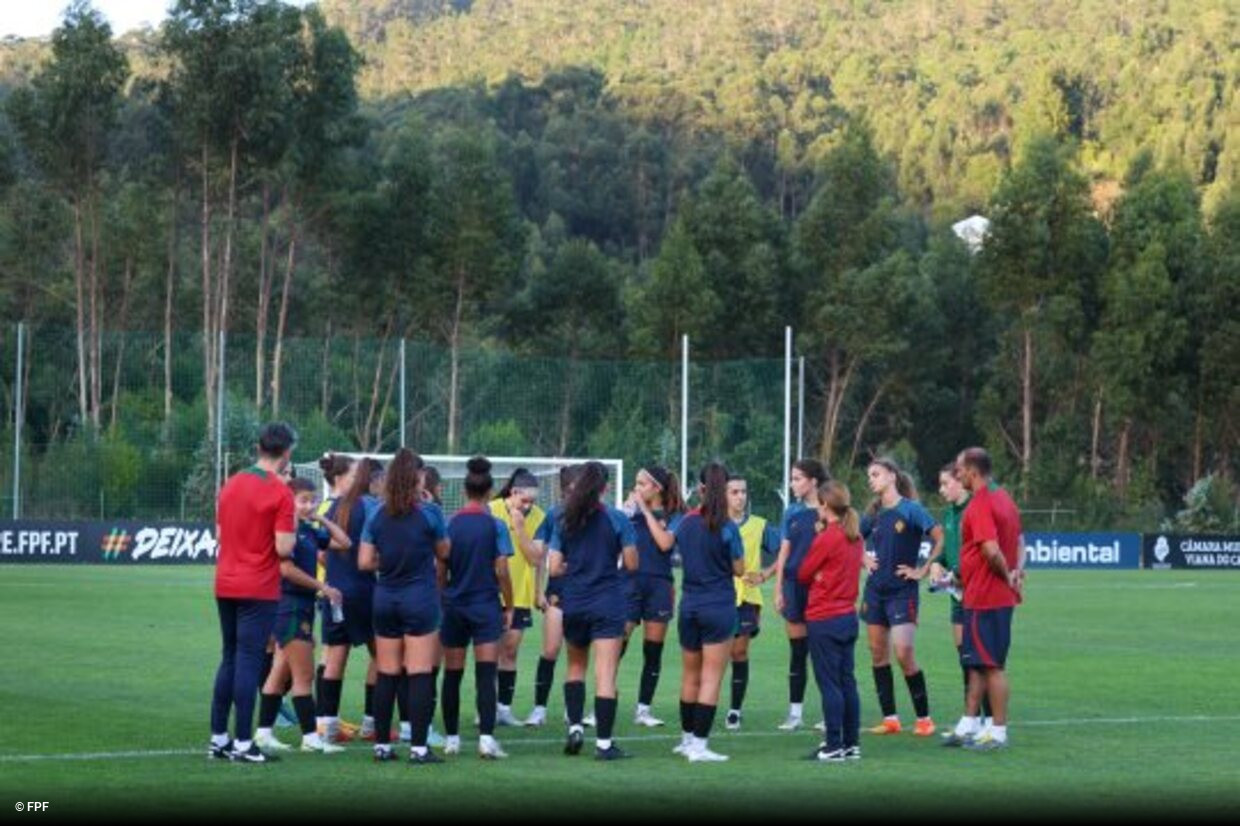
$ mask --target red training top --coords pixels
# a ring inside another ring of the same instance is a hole
[[[797,572],[797,579],[800,584],[809,586],[808,603],[804,614],[807,621],[830,620],[856,611],[864,546],[862,539],[849,540],[839,522],[833,522],[815,537],[806,556]]]
[[[1000,488],[992,490],[988,487],[973,494],[962,517],[960,567],[964,589],[963,604],[966,609],[979,610],[1013,607],[1021,601],[1020,595],[1003,579],[992,570],[982,550],[983,542],[994,541],[998,543],[1009,570],[1016,570],[1020,561],[1020,538],[1022,530],[1019,511],[1007,492]]]
[[[290,488],[274,474],[270,474],[255,466],[242,471],[231,477],[221,490],[217,506],[218,553],[214,595],[221,598],[271,600],[280,600],[280,567],[275,545],[275,533],[294,533],[296,529],[294,499]]]

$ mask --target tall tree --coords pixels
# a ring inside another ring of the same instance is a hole
[[[1019,462],[1024,490],[1027,496],[1034,451],[1037,347],[1040,333],[1047,335],[1055,302],[1081,303],[1083,290],[1089,292],[1104,260],[1105,246],[1098,243],[1105,237],[1092,212],[1087,181],[1075,167],[1072,147],[1049,136],[1036,136],[1026,144],[1022,156],[1000,184],[989,207],[991,226],[982,250],[979,273],[985,295],[992,309],[1010,320],[1009,332],[1017,341],[1016,369],[1019,376],[1019,431],[1014,438],[1002,421],[998,424]]]
[[[32,79],[30,87],[17,90],[9,101],[9,112],[26,151],[47,180],[69,201],[73,217],[74,283],[79,414],[81,423],[99,427],[102,377],[100,346],[102,320],[100,178],[107,158],[108,138],[115,125],[121,89],[129,73],[126,57],[112,41],[110,26],[87,0],[75,0],[66,9],[61,25],[53,32],[51,61]]]

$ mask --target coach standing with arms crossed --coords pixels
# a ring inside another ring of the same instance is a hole
[[[963,584],[963,635],[960,663],[970,671],[965,713],[945,745],[962,746],[981,752],[1007,748],[1007,715],[1010,692],[1005,666],[1010,645],[1013,610],[1020,601],[1023,573],[1020,567],[1021,525],[1019,510],[1005,490],[991,486],[991,460],[986,450],[976,447],[962,451],[956,462],[956,476],[972,495],[962,519],[960,568]],[[983,693],[989,698],[994,723],[982,731],[978,714]]]
[[[211,712],[210,758],[258,764],[274,759],[264,755],[252,741],[253,714],[267,642],[273,630],[280,596],[280,560],[292,557],[296,535],[295,510],[292,492],[279,474],[289,465],[297,434],[285,423],[270,423],[260,432],[257,463],[230,477],[220,492],[217,505],[218,555],[214,585],[222,639],[222,656],[215,680]],[[235,742],[228,737],[229,710],[235,710]]]

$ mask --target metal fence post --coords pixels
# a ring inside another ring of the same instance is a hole
[[[21,437],[24,415],[23,395],[24,349],[24,322],[19,322],[17,326],[16,351],[16,366],[14,402],[14,446],[12,492],[12,518],[16,520],[20,518]]]
[[[782,470],[782,487],[779,495],[786,507],[788,503],[790,481],[791,447],[791,384],[792,350],[793,334],[791,326],[785,327],[784,383],[784,423],[782,453],[783,457]]]
[[[682,484],[686,485],[686,489],[690,489],[694,486],[688,484],[688,445],[689,441],[688,430],[689,380],[689,338],[687,334],[682,336],[681,429],[681,476]]]
[[[224,469],[223,445],[225,405],[224,401],[226,344],[225,333],[221,328],[219,332],[218,344],[216,418],[215,451],[215,489],[217,493],[222,488]]]
[[[802,355],[799,359],[798,393],[797,460],[804,458],[804,428],[805,406],[805,359]]]

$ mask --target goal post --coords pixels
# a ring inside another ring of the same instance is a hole
[[[517,468],[525,468],[538,479],[539,486],[538,505],[546,511],[560,501],[558,478],[560,469],[566,466],[596,460],[608,469],[608,490],[616,508],[622,507],[626,494],[623,459],[558,457],[486,456],[491,463],[496,493]],[[451,514],[465,505],[464,482],[467,463],[472,456],[462,455],[423,455],[421,457],[426,466],[437,468],[441,478],[443,505],[446,513]],[[299,462],[294,464],[295,476],[312,480],[327,494],[325,482],[317,460],[307,462]],[[373,458],[386,465],[395,454],[346,451],[337,451],[336,455],[345,455],[354,459]]]

